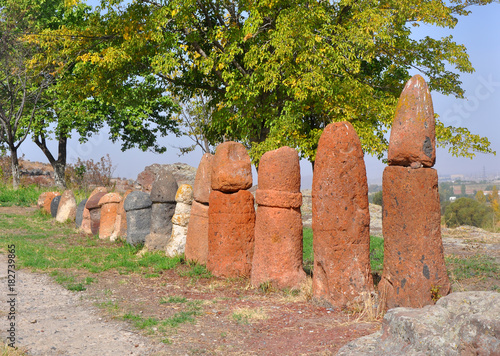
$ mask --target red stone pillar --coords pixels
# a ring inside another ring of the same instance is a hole
[[[433,167],[435,160],[435,122],[431,95],[423,78],[417,75],[409,80],[400,96],[391,133],[388,154],[389,167],[385,168],[383,178],[383,225],[384,247],[384,266],[381,280],[378,286],[381,301],[386,308],[401,307],[421,307],[435,302],[436,294],[447,295],[451,289],[445,266],[440,226],[441,222],[437,172],[433,169],[424,167]]]
[[[363,153],[359,139],[352,125],[346,122],[328,124],[319,141],[315,164],[312,189],[312,224],[314,236],[313,245],[314,253],[313,296],[316,300],[333,306],[342,307],[366,293],[373,291],[373,284],[369,256],[369,220],[368,188]]]
[[[209,153],[205,153],[202,158],[198,167],[193,188],[193,197],[194,199],[191,210],[191,214],[187,231],[185,251],[185,257],[187,261],[191,261],[206,265],[208,252],[208,209],[209,197],[211,190],[211,176],[213,155]]]
[[[244,146],[239,143],[228,141],[218,146],[212,162],[211,181],[212,192],[210,193],[208,214],[209,218],[207,267],[215,276],[224,277],[250,277],[254,247],[255,212],[254,205],[254,199],[251,193],[246,190],[252,186],[252,179],[250,158]]]
[[[298,153],[290,147],[283,147],[276,150],[267,152],[262,156],[259,166],[259,186],[256,192],[256,201],[259,206],[256,215],[255,238],[255,247],[252,265],[251,282],[255,287],[265,282],[271,282],[276,288],[285,288],[298,289],[306,276],[303,267],[303,248],[302,243],[303,231],[300,207],[302,203],[302,195],[300,191],[300,169]]]

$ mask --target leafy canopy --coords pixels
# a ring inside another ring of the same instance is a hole
[[[384,136],[391,125],[397,99],[411,72],[417,70],[426,75],[430,89],[445,94],[463,97],[459,73],[473,71],[464,46],[455,43],[451,36],[438,39],[427,37],[417,40],[410,37],[412,27],[424,24],[452,28],[456,25],[458,16],[468,14],[467,6],[488,4],[491,0],[453,0],[446,3],[439,0],[360,0],[321,1],[315,0],[139,0],[130,3],[117,0],[102,0],[100,5],[86,17],[83,26],[62,26],[57,29],[48,29],[31,39],[46,49],[45,57],[38,58],[40,62],[55,62],[57,75],[73,75],[81,79],[68,84],[68,89],[86,98],[97,98],[106,104],[116,105],[127,83],[150,80],[149,90],[159,89],[163,95],[185,103],[200,97],[206,98],[210,120],[203,123],[202,130],[212,144],[228,139],[238,140],[251,148],[251,155],[256,163],[264,152],[285,145],[297,148],[302,157],[314,161],[317,143],[324,127],[332,121],[350,121],[360,136],[365,152],[382,157],[388,143]],[[452,154],[472,157],[475,152],[492,152],[488,140],[459,127],[446,127],[438,121],[437,132],[439,144],[449,147]]]

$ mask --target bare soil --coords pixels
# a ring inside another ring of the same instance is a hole
[[[113,270],[93,275],[95,281],[82,292],[67,291],[47,276],[19,270],[20,286],[18,309],[18,346],[24,346],[29,354],[38,355],[233,355],[333,355],[347,342],[372,333],[380,328],[380,321],[359,316],[361,309],[339,310],[316,305],[310,301],[310,286],[305,286],[299,294],[251,288],[248,281],[243,279],[231,280],[182,277],[183,270],[190,268],[184,265],[157,275],[120,274]],[[480,253],[500,259],[500,234],[490,234],[472,229],[442,231],[445,254],[472,256]],[[162,321],[189,310],[189,303],[197,305],[198,309],[193,322],[185,322],[176,327],[167,327],[162,331],[160,324],[140,330],[122,319],[125,314],[145,320],[149,318]],[[484,290],[500,284],[500,276],[486,282],[471,279],[453,287],[463,290]],[[5,287],[6,267],[5,256],[0,256],[0,279]],[[5,339],[6,307],[0,310],[1,326],[0,336]],[[26,208],[1,208],[3,213],[26,213]],[[167,301],[171,296],[183,301],[176,303]],[[73,270],[72,274],[86,276],[81,271]]]

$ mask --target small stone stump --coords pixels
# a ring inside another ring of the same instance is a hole
[[[316,158],[312,189],[312,225],[314,236],[313,244],[314,254],[313,297],[319,302],[338,307],[343,307],[351,303],[361,302],[360,298],[374,290],[369,257],[370,238],[369,233],[369,213],[368,190],[363,152],[360,141],[352,125],[347,122],[331,123],[326,127],[319,141]]]
[[[82,231],[86,234],[92,234],[91,225],[90,213],[89,209],[85,206],[82,215],[82,222],[80,227]],[[96,187],[91,193],[87,201],[91,199],[95,194],[102,193],[107,193],[107,188],[105,187]]]
[[[216,277],[250,277],[254,247],[255,212],[253,195],[245,189],[252,187],[251,162],[245,147],[239,143],[228,141],[218,146],[213,160],[211,176],[211,183],[212,191],[209,198],[209,229],[207,267]]]
[[[387,309],[397,307],[421,307],[435,303],[435,295],[445,296],[452,290],[447,274],[444,258],[440,227],[441,223],[440,204],[437,172],[431,168],[435,161],[435,123],[431,95],[423,78],[417,75],[409,80],[400,96],[391,133],[388,154],[389,167],[385,168],[383,175],[383,225],[384,247],[384,266],[381,280],[378,286],[381,300]]]
[[[165,251],[167,256],[172,257],[184,253],[185,249],[187,231],[190,218],[191,207],[193,200],[193,190],[190,184],[182,184],[177,191],[175,199],[176,201],[176,205],[175,212],[172,218],[172,230],[171,237],[166,246]]]
[[[259,166],[259,183],[255,199],[258,206],[256,215],[255,236],[255,247],[252,264],[251,281],[252,285],[257,286],[265,282],[270,282],[277,288],[299,289],[306,276],[303,267],[303,228],[300,207],[302,203],[302,195],[300,191],[300,172],[299,157],[296,151],[289,147],[283,147],[276,150],[267,152],[262,156]]]
[[[99,204],[100,199],[108,193],[102,192],[98,192],[89,198],[86,204],[86,208],[89,212],[90,222],[90,230],[92,235],[98,235],[100,230],[101,210]]]
[[[75,224],[76,228],[81,228],[83,220],[83,215],[86,203],[88,200],[89,199],[84,199],[77,205],[75,221]]]
[[[127,226],[127,235],[126,239],[127,243],[134,245],[145,242],[146,236],[150,233],[151,225],[151,209],[152,203],[149,194],[139,191],[134,191],[129,194],[125,200],[124,207],[126,212]]]
[[[190,217],[187,232],[185,250],[185,257],[187,261],[193,261],[206,266],[208,251],[208,206],[211,189],[211,176],[213,155],[209,153],[205,153],[202,158],[198,167],[193,188],[193,196],[194,200],[192,204]]]
[[[77,207],[75,198],[73,193],[70,189],[63,192],[59,205],[56,216],[56,221],[62,223],[68,220],[74,221],[76,217],[76,213]]]
[[[53,218],[56,218],[59,205],[61,199],[61,195],[58,195],[52,199],[50,206],[50,213]]]
[[[110,241],[116,241],[120,237],[125,238],[127,233],[127,228],[126,213],[124,209],[124,202],[126,198],[133,190],[130,189],[125,192],[121,201],[118,206],[117,211],[117,217],[115,223],[115,229],[110,237]]]
[[[53,199],[57,196],[61,196],[59,192],[45,192],[40,195],[38,201],[37,205],[47,214],[51,214],[51,203]]]
[[[145,243],[145,247],[149,250],[164,250],[171,237],[172,231],[172,218],[175,212],[176,205],[175,198],[178,186],[174,176],[169,172],[164,171],[158,177],[153,184],[151,192],[152,207],[151,214],[151,232],[146,236]]]
[[[121,195],[117,193],[107,193],[99,200],[98,204],[100,208],[100,215],[99,238],[102,239],[108,239],[112,235],[116,228],[116,223],[118,207],[122,199]]]

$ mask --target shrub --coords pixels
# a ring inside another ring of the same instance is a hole
[[[448,205],[445,209],[444,218],[445,222],[448,227],[455,227],[463,225],[469,225],[483,228],[491,225],[493,217],[493,210],[488,206],[473,199],[464,197],[458,199],[454,202]]]
[[[67,186],[80,187],[84,189],[88,189],[93,186],[102,186],[111,187],[111,179],[115,169],[108,153],[106,156],[102,157],[99,161],[95,162],[91,159],[87,160],[83,160],[79,158],[75,164],[68,164],[66,168],[66,175],[65,177]]]

